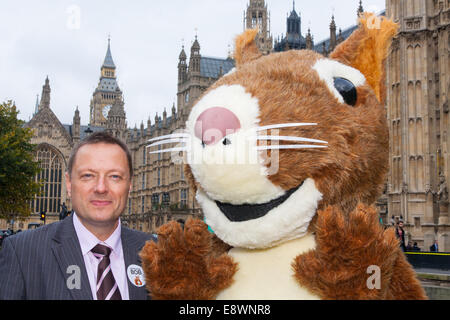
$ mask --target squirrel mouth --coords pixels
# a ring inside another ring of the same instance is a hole
[[[250,204],[236,205],[228,204],[217,201],[215,202],[223,214],[227,217],[229,221],[234,222],[243,222],[257,219],[263,217],[269,213],[273,209],[277,207],[283,203],[294,193],[303,185],[303,181],[302,184],[295,188],[288,191],[282,196],[266,203],[260,204]]]

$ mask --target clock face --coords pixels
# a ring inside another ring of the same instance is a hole
[[[108,105],[104,107],[102,111],[102,113],[105,119],[109,118],[108,117],[109,112],[111,108],[111,105]]]

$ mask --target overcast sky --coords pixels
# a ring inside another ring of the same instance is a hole
[[[225,58],[235,36],[243,31],[243,15],[249,0],[177,0],[167,1],[157,0],[0,0],[0,102],[14,100],[20,112],[19,118],[28,121],[33,115],[37,94],[41,94],[45,78],[49,76],[51,88],[51,108],[63,124],[72,124],[75,107],[79,107],[82,124],[88,124],[90,100],[100,78],[100,69],[106,53],[108,35],[111,35],[111,50],[116,65],[119,85],[124,94],[128,125],[132,128],[151,117],[153,123],[156,111],[161,114],[165,107],[169,114],[177,92],[177,66],[183,40],[188,56],[192,42],[197,31],[202,55]],[[344,29],[355,24],[359,0],[296,0],[296,9],[302,16],[302,35],[310,27],[316,43],[329,37],[329,25],[333,12],[338,29]],[[292,0],[267,0],[267,4],[271,15],[271,32],[274,39],[286,32],[286,18],[293,5]],[[363,0],[364,10],[378,13],[385,8],[385,0]]]

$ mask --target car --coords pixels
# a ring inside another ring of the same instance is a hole
[[[4,230],[0,230],[0,246],[4,240],[5,239],[9,236],[12,235],[12,231],[10,230],[2,229]]]
[[[28,230],[32,229],[36,229],[42,226],[42,224],[38,223],[29,223],[28,226]]]

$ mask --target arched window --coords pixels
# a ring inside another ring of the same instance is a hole
[[[412,45],[407,47],[407,58],[408,76],[407,74],[408,80],[414,80],[416,75],[415,72],[414,64],[415,64],[414,48]]]
[[[40,164],[41,172],[34,178],[37,182],[42,181],[43,185],[40,193],[32,202],[32,211],[38,213],[43,211],[47,213],[56,213],[60,212],[62,190],[63,160],[61,156],[48,146],[39,146],[36,152],[36,159]]]
[[[144,172],[142,176],[142,190],[145,190],[146,186],[146,173]]]
[[[187,206],[187,197],[188,189],[181,189],[180,192],[180,202],[181,208],[186,208]]]

